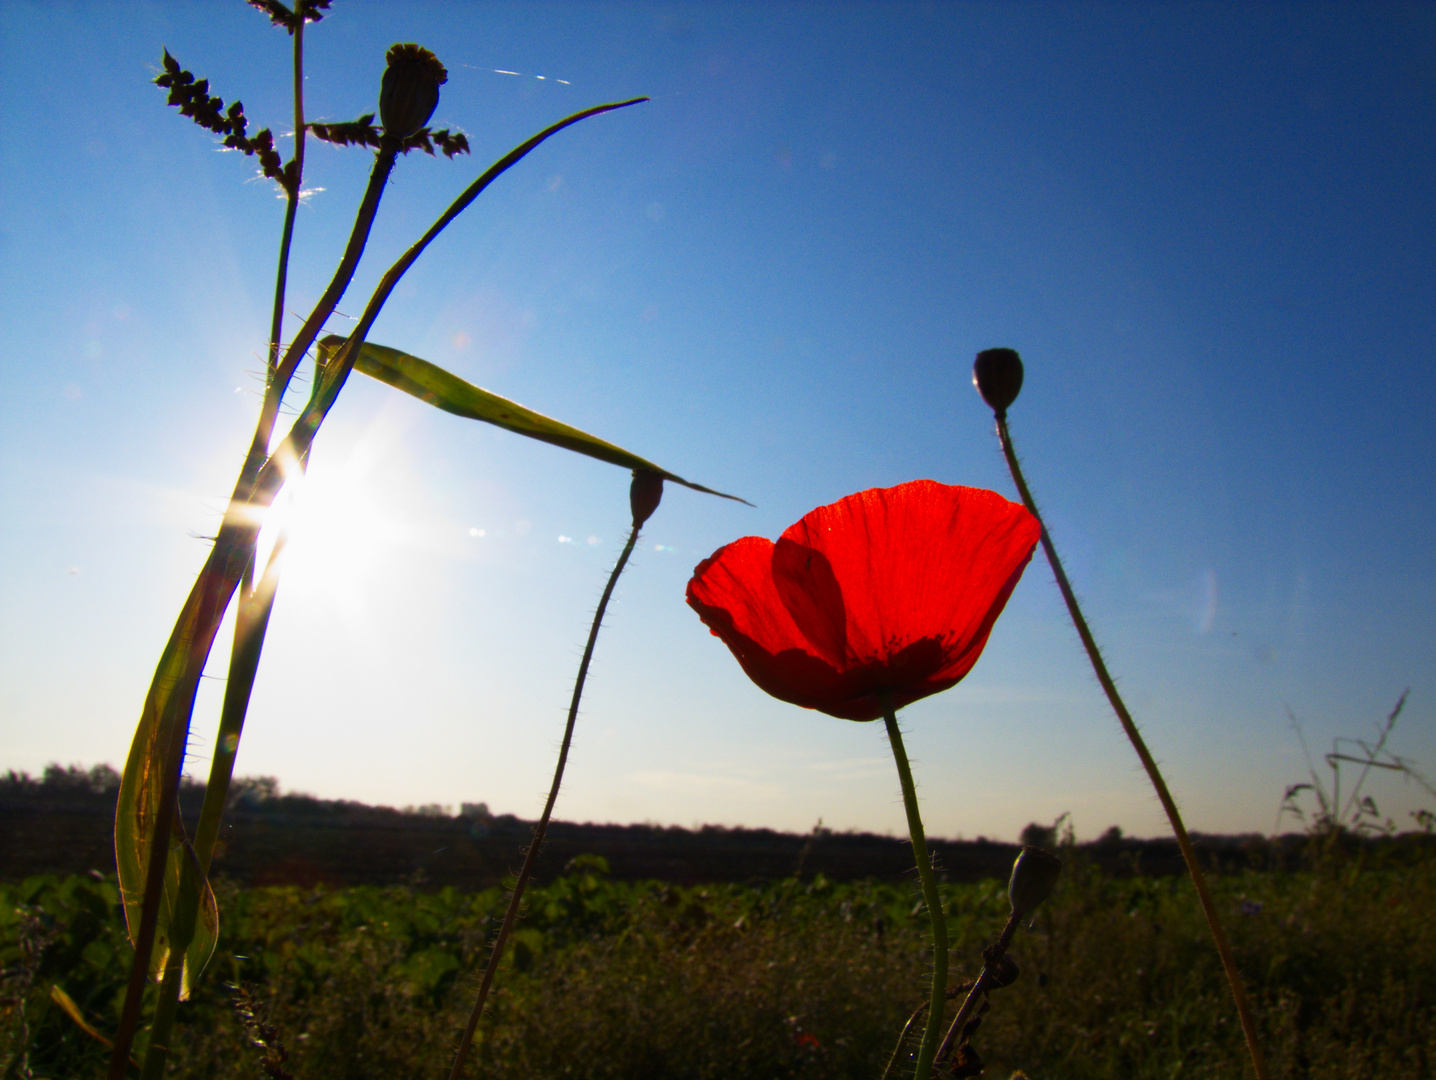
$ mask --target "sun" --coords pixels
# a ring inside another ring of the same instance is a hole
[[[377,463],[360,441],[346,457],[318,456],[304,472],[293,468],[262,529],[256,550],[256,567],[266,566],[282,531],[286,537],[282,558],[281,592],[332,602],[349,615],[361,614],[364,588],[392,555],[394,547],[406,543],[406,529],[396,516],[385,512],[380,496],[382,485],[376,482]]]

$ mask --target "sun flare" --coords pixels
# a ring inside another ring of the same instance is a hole
[[[405,538],[405,531],[396,517],[386,512],[380,501],[373,463],[359,446],[346,460],[317,459],[306,472],[294,471],[277,499],[261,533],[256,553],[257,566],[266,567],[282,530],[288,535],[282,553],[284,592],[323,597],[352,613],[359,612],[365,583]]]

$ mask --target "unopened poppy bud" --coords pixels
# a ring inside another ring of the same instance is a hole
[[[1008,894],[1012,909],[1018,916],[1024,916],[1032,912],[1053,893],[1061,871],[1061,860],[1047,851],[1031,846],[1023,846],[1014,864],[1009,883]]]
[[[1014,350],[1006,348],[996,348],[978,352],[974,366],[973,381],[984,400],[1000,418],[1004,416],[1007,409],[1019,395],[1023,381],[1023,367],[1019,354]]]
[[[663,478],[660,474],[644,470],[634,470],[630,491],[630,501],[634,528],[640,528],[658,507],[662,496]]]
[[[995,988],[1002,988],[1010,985],[1016,981],[1020,974],[1020,967],[1010,954],[1004,952],[996,961],[988,965],[987,976],[989,985]]]
[[[447,81],[447,73],[443,65],[432,52],[416,44],[394,44],[386,55],[387,67],[382,78],[379,111],[385,134],[394,138],[403,139],[417,132],[427,124],[439,102],[439,87]]]

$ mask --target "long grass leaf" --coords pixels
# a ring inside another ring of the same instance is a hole
[[[216,899],[176,815],[169,832],[161,905],[149,965],[151,977],[159,978],[169,962],[171,947],[177,943],[184,953],[181,1000],[186,999],[193,983],[212,955],[218,936],[218,913]],[[168,740],[156,737],[164,731],[158,716],[147,709],[126,764],[117,811],[115,837],[120,890],[131,943],[138,944],[139,927],[163,769],[162,760]],[[190,926],[175,926],[177,915]]]
[[[747,501],[686,480],[625,449],[480,388],[427,361],[392,348],[365,341],[353,366],[359,371],[449,413],[495,426],[621,467],[658,474],[668,480],[698,491],[741,502]],[[319,342],[319,350],[326,363],[344,343],[345,339],[332,334]]]

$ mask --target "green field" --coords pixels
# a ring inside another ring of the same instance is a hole
[[[564,877],[529,894],[524,922],[504,966],[470,1076],[687,1078],[848,1077],[877,1080],[909,1013],[920,1002],[926,920],[914,886],[811,880],[686,888],[609,881],[599,860],[579,860]],[[338,890],[224,889],[221,945],[193,1002],[182,1007],[171,1076],[262,1078],[266,1061],[301,1080],[442,1078],[471,999],[486,942],[502,913],[503,893],[363,887]],[[1250,1072],[1234,1010],[1189,884],[1183,879],[1113,878],[1084,867],[1078,855],[1054,898],[1015,942],[1020,980],[992,996],[992,1009],[973,1041],[992,1077],[1073,1078],[1238,1077]],[[1214,887],[1257,1006],[1275,1076],[1430,1078],[1436,1053],[1436,860],[1353,857],[1300,873],[1254,872],[1216,877]],[[116,1026],[129,956],[113,881],[75,875],[0,886],[4,1077],[85,1078],[103,1075],[106,1051],[51,999],[57,984],[101,1034]],[[982,948],[1008,914],[1003,884],[944,885],[957,981],[976,972]]]

